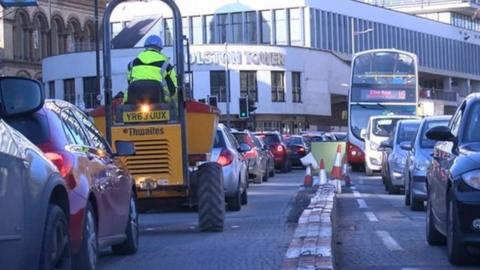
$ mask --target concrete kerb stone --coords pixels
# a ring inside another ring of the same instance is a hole
[[[336,199],[335,194],[336,189],[334,185],[329,184],[319,186],[309,205],[303,212],[298,221],[294,236],[286,253],[284,261],[281,270],[310,270],[335,269],[334,246],[334,232]]]

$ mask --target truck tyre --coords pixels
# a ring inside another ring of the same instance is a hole
[[[221,166],[215,162],[209,162],[201,165],[198,170],[198,191],[197,195],[198,201],[199,226],[202,231],[215,232],[223,232],[225,215],[225,198],[223,174]]]
[[[65,214],[58,205],[50,204],[48,209],[43,239],[39,270],[60,269],[71,269],[70,239],[68,229],[68,220]]]

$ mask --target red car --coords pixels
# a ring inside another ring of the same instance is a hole
[[[138,220],[133,179],[120,160],[119,156],[133,155],[135,151],[132,142],[120,142],[116,144],[117,153],[114,153],[102,135],[86,115],[70,103],[58,100],[46,100],[42,109],[34,113],[5,120],[39,147],[59,170],[68,188],[69,209],[70,215],[69,228],[72,254],[74,255],[74,265],[81,269],[96,269],[98,251],[104,247],[111,246],[114,253],[121,254],[131,254],[136,252],[138,247]]]
[[[291,151],[287,147],[284,142],[282,137],[279,132],[271,131],[273,132],[258,132],[254,134],[261,137],[264,141],[269,147],[274,156],[275,164],[275,168],[281,170],[282,173],[286,173],[292,170],[292,165],[290,159]]]

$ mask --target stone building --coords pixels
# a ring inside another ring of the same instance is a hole
[[[42,80],[42,73],[41,60],[47,57],[62,54],[91,50],[95,50],[95,32],[94,1],[90,0],[38,0],[38,6],[33,7],[0,9],[0,75],[15,75]],[[99,0],[100,16],[102,15],[106,0]],[[73,62],[71,67],[63,68],[76,68]]]

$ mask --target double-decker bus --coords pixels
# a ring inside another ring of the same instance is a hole
[[[356,53],[352,61],[352,74],[349,93],[348,120],[347,160],[355,171],[361,170],[365,163],[365,143],[363,138],[361,137],[362,129],[366,129],[369,120],[371,116],[383,115],[409,115],[414,116],[417,114],[418,98],[418,67],[416,55],[403,51],[392,49],[377,49]]]

